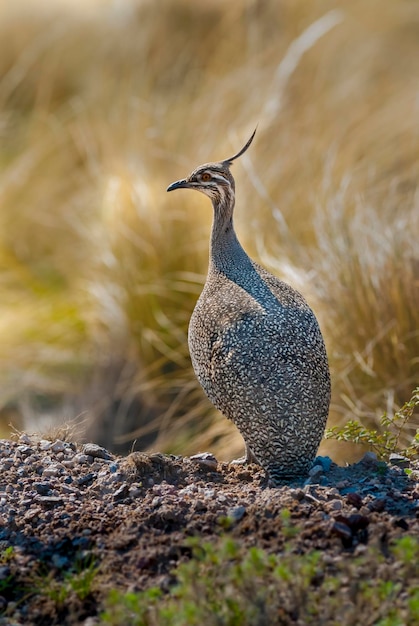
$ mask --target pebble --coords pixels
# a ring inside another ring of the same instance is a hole
[[[119,501],[124,499],[128,496],[129,492],[129,485],[126,483],[122,485],[113,493],[112,497],[114,501]]]
[[[351,492],[347,494],[346,499],[346,503],[350,504],[358,509],[360,509],[363,503],[362,497],[356,492]]]
[[[87,484],[93,481],[93,480],[96,476],[97,475],[92,472],[89,473],[81,477],[77,480],[77,484],[80,486],[86,485]]]
[[[64,568],[69,563],[69,559],[65,556],[64,556],[57,554],[53,554],[52,558],[52,562],[54,566],[60,569]]]
[[[60,440],[56,440],[51,446],[50,450],[56,454],[59,453],[64,452],[65,448],[65,446],[64,442]]]
[[[74,468],[75,465],[74,458],[72,459],[65,459],[62,461],[62,465],[66,468],[70,469]]]
[[[41,451],[45,451],[50,450],[51,446],[52,446],[52,442],[48,440],[40,440],[38,444],[39,448]]]
[[[192,461],[202,466],[211,470],[216,470],[218,465],[218,461],[213,454],[205,452],[206,453],[199,453],[190,457],[191,461]]]
[[[35,499],[38,503],[47,507],[55,507],[55,506],[64,504],[64,500],[60,497],[50,496],[37,496]]]
[[[16,450],[16,455],[19,456],[27,456],[34,453],[34,452],[33,448],[27,445],[19,445]]]
[[[324,472],[329,472],[331,468],[332,464],[332,460],[330,457],[326,456],[317,456],[314,461],[313,466],[314,468],[317,464],[321,466]]]
[[[32,441],[28,434],[24,433],[22,433],[19,438],[19,442],[24,444],[31,445],[32,443]]]
[[[74,463],[85,464],[91,464],[93,461],[93,456],[82,453],[78,453],[74,455],[73,460]]]
[[[291,496],[298,501],[300,501],[304,499],[305,497],[305,493],[303,489],[299,488],[294,488],[296,489],[291,489]]]
[[[0,566],[0,581],[2,581],[6,579],[10,576],[11,572],[10,567],[6,566]]]
[[[227,513],[228,518],[229,518],[236,522],[240,521],[244,516],[246,512],[246,507],[242,506],[238,506],[228,510]]]
[[[378,464],[377,456],[374,452],[370,451],[369,451],[364,454],[364,455],[359,462],[361,464],[374,466]]]
[[[318,465],[316,464],[311,468],[309,472],[309,476],[312,480],[317,479],[322,475],[324,470],[322,465]]]
[[[82,450],[84,454],[92,457],[97,458],[108,460],[112,460],[114,456],[104,448],[96,444],[92,443],[87,443],[83,446]]]
[[[133,484],[129,489],[129,497],[133,498],[137,498],[141,496],[143,493],[143,489],[142,489],[140,484]]]
[[[52,488],[50,483],[48,482],[38,482],[33,484],[33,486],[39,495],[48,495]]]
[[[387,500],[386,498],[377,498],[367,504],[368,509],[371,511],[378,512],[382,512],[386,508]]]
[[[390,464],[395,465],[399,468],[404,469],[409,468],[410,464],[410,460],[408,458],[396,453],[391,453],[389,457],[389,460]]]
[[[44,469],[42,475],[45,477],[55,477],[59,476],[62,472],[61,468],[56,465],[50,465],[50,466]]]

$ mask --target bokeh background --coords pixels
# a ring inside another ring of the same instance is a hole
[[[187,454],[209,449],[225,460],[241,453],[242,443],[234,427],[210,406],[192,373],[187,346],[187,322],[205,279],[211,216],[209,200],[193,192],[165,193],[166,186],[203,162],[225,158],[240,148],[258,123],[258,132],[250,151],[233,166],[237,189],[236,228],[246,249],[257,260],[302,291],[318,316],[327,344],[333,380],[330,426],[356,418],[373,427],[384,410],[390,414],[409,398],[419,379],[419,4],[416,0],[245,0],[236,2],[179,0],[18,0],[0,3],[0,434],[7,436],[11,427],[35,432],[70,421],[76,438],[93,440],[121,453],[136,448]],[[343,463],[355,456],[354,450],[327,440],[321,449]]]

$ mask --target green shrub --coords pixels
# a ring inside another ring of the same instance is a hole
[[[357,626],[361,615],[364,622],[377,626],[402,624],[406,626],[414,626],[419,618],[418,584],[419,580],[416,566],[419,547],[418,539],[406,537],[395,542],[391,549],[391,555],[387,562],[377,550],[370,548],[361,556],[344,555],[332,560],[319,550],[299,555],[286,548],[282,554],[269,554],[256,547],[245,549],[231,539],[224,539],[216,546],[196,540],[192,542],[193,557],[174,571],[177,582],[166,595],[156,588],[140,593],[126,593],[112,591],[106,602],[106,609],[101,617],[101,623],[116,626],[123,623],[129,626],[226,626],[246,626],[300,624]]]

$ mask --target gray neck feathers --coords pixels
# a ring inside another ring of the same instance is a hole
[[[215,270],[224,274],[233,279],[237,272],[248,271],[251,261],[238,240],[234,229],[233,220],[233,213],[235,201],[234,191],[230,188],[224,188],[221,195],[213,199],[214,216],[210,244],[210,271]]]
[[[210,260],[208,278],[214,277],[217,281],[216,275],[221,273],[234,283],[238,287],[243,289],[264,309],[275,309],[282,308],[281,304],[258,272],[254,264],[240,244],[235,232],[233,222],[233,213],[235,201],[234,191],[230,189],[223,189],[222,197],[213,198],[214,216],[210,244]]]

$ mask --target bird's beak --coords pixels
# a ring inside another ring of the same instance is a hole
[[[180,180],[175,182],[168,186],[167,191],[168,192],[178,189],[183,188],[187,188],[190,186],[187,179],[182,179]]]

